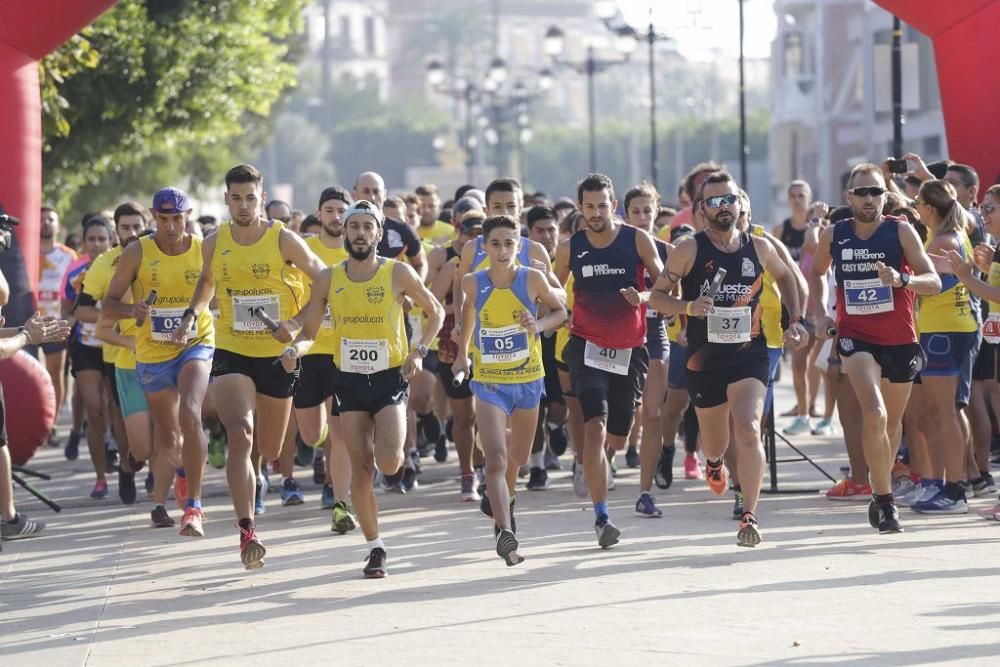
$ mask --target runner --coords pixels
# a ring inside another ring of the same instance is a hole
[[[441,212],[441,204],[437,187],[431,184],[419,186],[414,190],[419,202],[419,223],[415,229],[422,241],[429,242],[435,246],[440,246],[456,237],[455,225],[438,220]]]
[[[611,217],[618,204],[611,179],[604,174],[587,175],[578,185],[578,199],[583,217],[582,229],[560,245],[556,255],[556,273],[563,280],[573,277],[574,304],[570,338],[564,351],[564,358],[571,375],[573,392],[580,402],[585,428],[582,456],[583,471],[594,507],[596,531],[600,547],[607,548],[619,542],[620,531],[610,520],[607,502],[608,473],[605,445],[616,452],[625,446],[645,383],[647,368],[645,305],[648,301],[645,280],[646,274],[658,275],[663,267],[653,240],[645,231],[628,226]]]
[[[668,259],[666,270],[653,288],[652,301],[656,309],[668,315],[688,314],[687,387],[697,414],[702,447],[706,458],[705,480],[715,494],[722,495],[727,491],[727,476],[722,459],[730,443],[739,448],[738,462],[744,505],[736,544],[754,548],[761,540],[756,513],[765,460],[760,437],[761,417],[768,379],[769,363],[766,341],[760,329],[760,297],[764,271],[770,272],[778,284],[790,315],[789,337],[792,343],[801,345],[807,339],[801,321],[795,277],[766,239],[740,232],[735,226],[742,207],[738,187],[728,172],[715,172],[704,179],[699,191],[701,208],[709,224],[706,230],[682,241]],[[671,296],[678,283],[683,297]]]
[[[302,306],[303,285],[289,267],[295,267],[314,280],[323,265],[298,235],[286,229],[281,222],[265,220],[260,213],[264,196],[261,173],[251,165],[241,164],[227,172],[225,201],[233,218],[202,244],[202,270],[188,308],[183,313],[173,342],[183,344],[193,323],[207,316],[208,304],[215,295],[220,310],[215,329],[216,347],[211,372],[216,393],[217,410],[227,434],[228,455],[226,465],[227,478],[241,538],[240,555],[246,569],[262,568],[266,550],[254,531],[255,481],[250,456],[255,434],[262,457],[269,462],[278,458],[289,417],[297,375],[286,371],[276,362],[285,346],[279,339],[290,341],[299,324],[293,317]],[[258,313],[279,323],[277,330],[270,334]]]
[[[882,215],[886,189],[879,166],[865,163],[853,168],[848,181],[848,200],[854,217],[823,229],[808,279],[816,310],[817,335],[827,337],[836,330],[838,351],[844,368],[858,397],[863,417],[863,444],[873,492],[868,514],[870,524],[882,534],[902,532],[898,512],[892,494],[891,470],[900,441],[902,417],[913,380],[926,363],[914,327],[913,306],[914,294],[931,295],[940,292],[941,282],[911,225]],[[836,272],[837,294],[836,323],[828,315],[826,273],[832,263]]]
[[[522,242],[518,223],[508,216],[493,216],[483,223],[483,239],[491,267],[463,277],[462,285],[465,296],[458,353],[452,369],[456,377],[470,374],[470,343],[475,333],[471,351],[475,355],[471,386],[477,398],[475,413],[486,461],[486,483],[493,510],[496,551],[509,567],[521,562],[513,514],[515,484],[519,467],[527,462],[538,420],[538,407],[545,390],[544,371],[539,333],[559,326],[567,316],[559,294],[551,288],[543,272],[517,264],[518,247]],[[537,319],[539,302],[548,307],[548,314]],[[511,425],[509,440],[507,434],[508,418]]]
[[[145,395],[153,427],[155,447],[160,453],[153,459],[166,458],[176,466],[175,498],[184,511],[179,532],[183,536],[202,537],[205,518],[201,505],[203,476],[207,453],[207,438],[202,427],[202,403],[208,386],[210,366],[214,350],[213,317],[207,309],[195,321],[185,316],[202,269],[202,241],[185,230],[192,209],[186,194],[177,188],[167,187],[154,194],[152,209],[157,231],[132,244],[123,252],[102,305],[104,316],[128,325],[129,319],[135,322],[135,378]],[[157,503],[151,518],[155,526],[167,526],[173,524],[162,507],[162,465],[154,473],[154,499]]]
[[[383,231],[381,210],[372,203],[361,199],[343,214],[349,260],[323,271],[314,279],[313,290],[304,313],[305,325],[281,356],[282,367],[289,372],[297,366],[300,355],[311,347],[329,303],[333,333],[333,359],[337,369],[336,391],[340,406],[342,428],[352,467],[352,495],[369,552],[364,574],[367,579],[387,576],[385,545],[380,536],[373,484],[374,463],[386,474],[396,473],[403,464],[406,382],[420,370],[422,358],[444,319],[444,312],[413,269],[403,263],[374,254]],[[401,302],[407,296],[428,313],[428,325],[414,349],[408,353]]]

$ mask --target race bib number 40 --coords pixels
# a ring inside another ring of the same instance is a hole
[[[750,342],[752,318],[751,309],[748,305],[740,307],[717,307],[707,316],[707,342],[729,344]]]
[[[232,296],[233,330],[243,332],[267,331],[267,326],[253,315],[252,311],[259,307],[275,321],[280,321],[280,300],[278,294],[266,294],[262,295]]]
[[[523,327],[516,325],[499,328],[482,328],[479,332],[479,347],[483,364],[503,363],[523,360],[528,358],[529,354],[528,334]]]
[[[894,311],[892,288],[883,284],[879,278],[864,280],[845,280],[844,285],[844,292],[846,312],[851,315],[868,315]]]
[[[388,369],[389,353],[387,339],[357,339],[341,338],[339,363],[340,370],[351,373],[370,374]]]
[[[628,375],[632,350],[631,348],[622,349],[601,347],[587,340],[585,347],[584,356],[584,364],[589,367],[620,375]]]
[[[180,326],[184,314],[185,308],[154,308],[150,308],[149,318],[151,334],[151,339],[160,342],[171,342],[175,332]],[[195,332],[194,327],[196,322],[192,322],[192,326],[186,333],[186,340],[190,340],[193,336]]]

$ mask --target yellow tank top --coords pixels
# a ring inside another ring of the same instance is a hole
[[[320,328],[312,345],[306,354],[323,354],[334,355],[333,336],[330,314],[330,308],[328,303]],[[345,248],[330,248],[324,245],[318,235],[306,238],[306,243],[309,247],[321,260],[326,266],[331,267],[341,263],[347,259],[349,255]],[[308,277],[303,274],[304,292],[303,302],[308,302],[311,292],[311,282]]]
[[[245,356],[260,358],[279,357],[287,345],[274,339],[266,326],[252,315],[251,311],[259,307],[275,321],[286,320],[299,312],[303,304],[303,287],[301,273],[282,259],[278,238],[285,225],[277,221],[268,221],[266,231],[258,241],[250,245],[237,244],[232,235],[232,221],[219,227],[212,263],[212,271],[215,276],[219,315],[216,325],[216,341],[219,348]]]
[[[558,362],[564,363],[563,352],[570,339],[570,331],[569,322],[568,322],[556,330],[556,336],[555,357]],[[566,305],[567,313],[571,313],[574,302],[574,278],[571,272],[565,286],[566,298]]]
[[[132,298],[139,300],[147,298],[151,289],[157,289],[157,298],[150,310],[150,316],[141,327],[136,327],[134,333],[136,340],[136,360],[143,363],[158,363],[171,360],[179,356],[184,349],[171,342],[175,330],[189,305],[202,270],[202,239],[193,236],[188,250],[179,255],[168,255],[162,252],[152,237],[147,236],[140,239],[142,260],[132,287]],[[215,344],[212,313],[206,309],[198,316],[194,333],[189,336],[188,345],[202,344],[211,346]],[[123,335],[129,335],[122,329]]]
[[[988,281],[991,286],[1000,286],[1000,262],[997,261],[997,257],[995,253],[994,259],[991,263],[988,277]],[[991,301],[989,303],[989,311],[991,314],[996,313],[1000,313],[1000,303]]]
[[[392,281],[395,260],[379,258],[380,264],[372,278],[364,282],[356,282],[347,277],[346,262],[333,267],[328,302],[331,306],[334,362],[341,371],[369,375],[376,372],[400,367],[406,359],[407,347],[402,306],[393,294]]]
[[[530,298],[527,283],[528,270],[519,267],[510,288],[495,288],[487,270],[476,272],[476,322],[472,337],[473,367],[473,379],[479,382],[501,384],[515,384],[538,380],[544,377],[540,339],[538,335],[531,336],[520,324],[521,313],[526,310],[534,317],[537,313],[537,306]]]
[[[762,310],[761,325],[766,339],[767,347],[774,349],[783,349],[783,331],[781,325],[781,305],[780,292],[774,278],[769,272],[765,271],[763,275],[763,287],[760,299]],[[755,236],[764,237],[764,228],[760,225],[752,225],[752,231]]]
[[[409,312],[405,314],[411,333],[409,341],[409,346],[411,350],[418,344],[428,320],[427,314],[419,307],[413,306]],[[426,240],[421,241],[427,256],[435,249],[435,245]],[[428,350],[435,351],[439,350],[439,341],[436,336],[428,346]],[[410,258],[406,258],[407,263],[411,263]]]
[[[83,291],[95,299],[99,306],[100,300],[104,298],[122,252],[122,246],[117,246],[110,249],[94,260],[86,273],[83,284]],[[121,347],[105,342],[102,346],[102,359],[105,364],[117,364],[119,354],[128,351]],[[96,329],[96,324],[90,325]]]
[[[919,312],[916,318],[920,333],[967,333],[976,331],[978,327],[971,305],[967,287],[952,274],[941,274],[942,288],[939,294],[919,297]],[[973,252],[971,242],[963,232],[956,230],[954,233],[958,239],[962,255],[966,258],[971,257]],[[928,239],[925,243],[925,248],[929,246],[933,237],[928,233]]]

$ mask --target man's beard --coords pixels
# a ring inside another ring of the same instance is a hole
[[[736,217],[730,214],[728,221],[722,221],[718,219],[724,214],[721,213],[714,218],[713,218],[706,215],[710,226],[714,230],[724,232],[732,230],[735,225]]]
[[[585,223],[588,229],[593,232],[598,233],[603,232],[607,228],[608,224],[606,220],[602,218],[597,218],[595,221],[589,218],[585,218]]]
[[[55,234],[51,231],[43,227],[40,231],[40,238],[43,240],[51,240],[55,238]]]
[[[872,213],[866,213],[863,208],[853,209],[852,212],[856,221],[864,223],[873,223],[880,219],[880,210],[876,207]]]
[[[333,227],[324,225],[323,230],[330,236],[334,238],[340,238],[343,234],[343,227]]]
[[[233,221],[239,226],[243,227],[247,227],[253,224],[260,216],[251,216],[248,220],[244,220],[239,216],[233,216]]]
[[[375,250],[375,244],[369,244],[362,250],[357,249],[354,243],[348,244],[348,252],[351,258],[360,261],[366,260],[374,254]]]

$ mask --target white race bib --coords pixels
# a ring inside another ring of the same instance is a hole
[[[96,337],[96,324],[81,322],[80,337],[80,342],[89,347],[103,347],[103,341]]]
[[[157,307],[151,307],[149,314],[149,320],[152,340],[162,342],[170,342],[175,332],[179,327],[186,308],[182,307],[167,308]],[[186,340],[190,340],[195,334],[195,323],[193,320],[191,327],[186,334]]]
[[[323,320],[321,324],[321,328],[328,329],[332,329],[331,314],[329,304],[326,304],[324,316]]]
[[[713,343],[746,343],[751,341],[751,334],[752,315],[750,306],[740,307],[716,307],[707,315],[707,341]]]
[[[411,329],[411,335],[410,340],[412,344],[411,348],[415,346],[422,338],[423,330],[423,318],[420,312],[411,312],[407,314],[407,319]]]
[[[480,328],[479,333],[479,346],[482,364],[503,363],[524,360],[529,357],[529,344],[527,331],[518,324],[505,327],[495,328]]]
[[[622,349],[601,347],[588,340],[585,345],[584,360],[584,365],[597,369],[620,375],[628,375],[632,349],[628,348]]]
[[[341,338],[339,369],[345,372],[364,374],[370,374],[388,369],[389,355],[388,339],[357,339]]]
[[[852,315],[869,315],[894,311],[892,288],[887,285],[883,285],[879,278],[864,280],[844,280],[844,290],[846,313]]]
[[[239,296],[235,295],[231,297],[233,317],[233,331],[250,332],[266,331],[268,327],[250,312],[260,306],[274,321],[280,321],[280,300],[278,294],[266,294],[262,295],[253,295]]]
[[[989,343],[994,344],[1000,343],[1000,313],[995,313],[991,312],[986,320],[983,324],[982,329],[983,340]]]
[[[38,297],[38,310],[44,315],[59,316],[61,311],[60,296],[58,290],[39,290]]]

